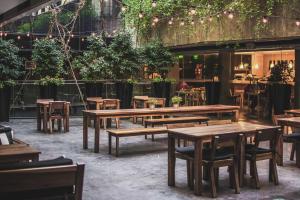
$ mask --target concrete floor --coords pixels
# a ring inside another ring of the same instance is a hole
[[[121,156],[118,158],[108,155],[108,141],[107,134],[101,130],[101,136],[100,153],[93,153],[93,129],[89,129],[89,150],[82,150],[82,118],[75,118],[70,121],[70,133],[43,134],[36,131],[36,121],[33,119],[17,119],[13,120],[9,123],[15,131],[15,136],[25,141],[42,152],[40,159],[51,159],[63,155],[76,161],[86,164],[85,175],[83,200],[161,200],[209,199],[209,188],[207,183],[205,183],[203,196],[199,197],[195,196],[191,190],[187,188],[186,175],[186,166],[184,161],[178,160],[176,167],[176,187],[169,187],[167,184],[167,141],[165,135],[158,136],[154,143],[141,137],[122,138],[120,142]],[[229,183],[228,174],[225,168],[221,169],[220,174],[220,186],[218,190],[218,199],[290,199],[300,199],[300,170],[295,166],[295,162],[289,161],[290,145],[284,145],[284,167],[278,167],[280,185],[276,186],[268,183],[268,163],[263,161],[258,164],[258,170],[261,183],[261,189],[257,190],[250,187],[250,183],[249,176],[247,176],[248,185],[241,189],[241,194],[234,194],[233,190],[229,189]],[[123,121],[121,127],[134,127],[131,122]]]

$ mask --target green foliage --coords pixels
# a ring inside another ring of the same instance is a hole
[[[142,66],[140,62],[138,50],[134,48],[132,43],[132,39],[129,33],[125,33],[123,32],[115,36],[115,37],[109,46],[107,50],[108,50],[109,61],[110,63],[110,68],[113,74],[115,79],[127,79],[136,77],[139,73],[141,69],[141,65]]]
[[[85,80],[93,80],[106,79],[110,79],[114,77],[111,69],[110,66],[108,55],[108,51],[107,46],[104,41],[102,37],[103,36],[91,36],[87,38],[88,44],[88,46],[86,51],[84,51],[82,55],[76,57],[73,62],[73,66],[78,69],[79,69],[81,77]]]
[[[0,88],[2,88],[7,85],[12,85],[16,79],[20,78],[24,73],[23,64],[23,59],[19,57],[18,52],[19,52],[19,48],[14,44],[12,40],[4,40],[0,39]]]
[[[49,76],[45,76],[47,77],[41,78],[41,79],[36,81],[35,84],[43,86],[52,85],[58,85],[56,86],[62,85],[64,84],[64,80],[62,78],[58,78],[56,77],[52,78]]]
[[[150,75],[154,73],[158,73],[162,78],[165,78],[170,69],[173,65],[172,65],[174,62],[174,58],[173,54],[169,51],[169,49],[163,46],[162,42],[158,41],[153,41],[148,43],[142,48],[141,53],[144,63],[148,68],[147,69],[147,74]]]
[[[172,96],[171,102],[172,100],[172,104],[180,104],[182,101],[182,97],[178,96],[174,96],[173,98]]]
[[[159,101],[155,98],[149,98],[148,102],[147,100],[148,104],[152,105],[156,105],[158,102]]]
[[[277,64],[271,69],[271,73],[269,79],[267,80],[274,82],[281,82],[286,83],[290,81],[293,81],[291,77],[292,71],[293,70],[289,68],[288,63],[283,62],[279,64]]]
[[[36,41],[34,44],[34,48],[32,52],[32,58],[36,63],[37,67],[34,71],[34,75],[38,77],[37,78],[41,79],[47,76],[51,77],[52,78],[60,78],[67,73],[66,72],[64,68],[64,55],[61,47],[56,40],[52,39],[48,39],[46,38]]]
[[[122,2],[129,8],[123,13],[126,24],[137,29],[138,33],[147,38],[153,29],[152,26],[152,20],[156,15],[160,20],[159,24],[166,24],[172,18],[176,21],[177,19],[189,22],[194,19],[205,19],[204,28],[210,22],[206,19],[212,16],[216,17],[218,14],[222,16],[224,11],[232,11],[236,17],[235,18],[241,25],[250,19],[257,23],[258,25],[255,29],[258,33],[263,28],[260,24],[262,16],[269,16],[273,14],[276,7],[289,2],[288,0],[213,0],[215,1],[207,0],[163,0],[157,1],[156,9],[151,7],[152,0],[123,0]],[[189,13],[189,8],[195,8],[196,12],[194,16]],[[141,12],[143,13],[143,18],[138,17]],[[187,24],[184,29],[188,29]]]

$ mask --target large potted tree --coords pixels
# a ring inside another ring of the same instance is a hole
[[[19,48],[15,46],[12,40],[4,40],[0,39],[0,94],[0,121],[9,121],[10,102],[11,96],[11,86],[15,84],[15,80],[21,77],[24,72],[23,67],[23,63],[22,58],[18,56]]]
[[[50,98],[57,99],[57,86],[64,84],[63,78],[66,73],[64,66],[64,55],[61,47],[56,39],[50,39],[47,38],[36,41],[34,44],[34,48],[32,52],[32,58],[36,64],[36,68],[33,72],[34,76],[38,79],[36,82],[40,87],[40,98]]]
[[[153,83],[153,96],[162,98],[166,98],[166,104],[168,105],[169,103],[171,87],[173,80],[167,78],[168,73],[173,65],[174,63],[174,57],[167,47],[164,47],[163,43],[159,41],[154,41],[150,42],[142,48],[141,52],[144,64],[145,64],[146,68],[146,72],[149,77],[152,77]]]
[[[284,62],[282,62],[277,64],[271,69],[271,73],[269,78],[268,79],[269,99],[269,103],[270,109],[274,108],[274,115],[283,114],[285,110],[290,108],[290,101],[292,88],[292,84],[288,84],[293,81],[291,74],[293,69],[289,68],[288,63]],[[272,114],[271,109],[270,111]]]
[[[115,36],[109,46],[108,51],[110,66],[113,76],[116,81],[116,94],[117,98],[121,100],[121,108],[130,108],[133,92],[133,86],[136,81],[135,81],[139,74],[141,69],[141,66],[139,57],[139,53],[138,49],[134,48],[132,43],[132,39],[129,33],[121,32]]]
[[[86,51],[84,51],[82,55],[76,57],[73,61],[73,66],[78,69],[81,77],[85,82],[85,87],[86,97],[98,97],[102,96],[103,88],[103,83],[100,79],[111,79],[113,76],[111,69],[109,65],[108,59],[107,55],[108,55],[107,47],[101,35],[97,36],[91,36],[87,38],[88,45]]]

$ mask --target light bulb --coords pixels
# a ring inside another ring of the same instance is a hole
[[[212,16],[210,16],[209,19],[210,22],[214,21],[213,20]]]
[[[159,20],[159,18],[158,17],[154,17],[153,22],[157,23]]]
[[[234,16],[232,12],[229,12],[228,17],[229,19],[233,19]]]
[[[204,20],[202,18],[200,21],[201,24],[204,24]]]
[[[5,38],[7,35],[7,33],[4,33]]]
[[[50,33],[49,38],[52,38],[52,35]]]
[[[85,39],[83,38],[81,40],[83,43]]]
[[[154,9],[157,5],[157,2],[156,1],[152,1],[152,6]]]
[[[124,6],[123,5],[121,9],[123,13],[124,12],[125,12],[127,8]]]
[[[262,22],[266,24],[267,22],[268,24],[268,18],[264,16],[262,20]]]
[[[94,38],[96,34],[94,32],[91,34]]]
[[[191,22],[191,25],[194,25],[195,23],[193,19]]]
[[[196,13],[196,11],[193,7],[190,11],[191,16],[192,15],[195,15]]]
[[[143,18],[144,16],[145,15],[141,12],[140,14],[139,12],[139,18]]]
[[[296,23],[296,26],[300,26],[300,21],[298,20],[294,23]]]
[[[27,37],[31,36],[30,35],[29,31],[27,34]]]
[[[182,26],[185,24],[184,21],[181,21],[180,24]]]
[[[21,38],[21,36],[17,36],[17,39],[20,40]]]
[[[171,20],[167,23],[170,25],[174,24],[173,23],[173,21]]]

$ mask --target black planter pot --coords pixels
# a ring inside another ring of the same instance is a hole
[[[220,82],[207,82],[205,83],[206,95],[206,100],[208,105],[218,104],[219,103],[220,93],[220,86],[221,86]]]
[[[292,89],[292,86],[288,84],[274,83],[270,85],[270,100],[269,100],[271,104],[274,109],[274,113],[275,115],[284,114],[284,111],[288,109],[290,109],[290,101]]]
[[[103,85],[104,85],[103,83],[95,82],[86,82],[85,85],[86,97],[102,97]]]
[[[133,85],[132,83],[124,82],[116,82],[115,87],[116,91],[116,95],[117,97],[120,101],[120,107],[123,109],[129,108],[131,107],[131,103],[133,92]]]
[[[40,98],[43,99],[52,99],[57,100],[57,85],[46,85],[44,86],[40,86]]]
[[[9,117],[10,105],[11,89],[9,86],[5,86],[4,88],[0,89],[0,111],[1,109],[0,116],[0,121],[3,122],[9,122]]]
[[[153,96],[159,98],[164,98],[166,99],[166,103],[167,107],[169,105],[171,90],[171,82],[154,82],[153,85]]]

